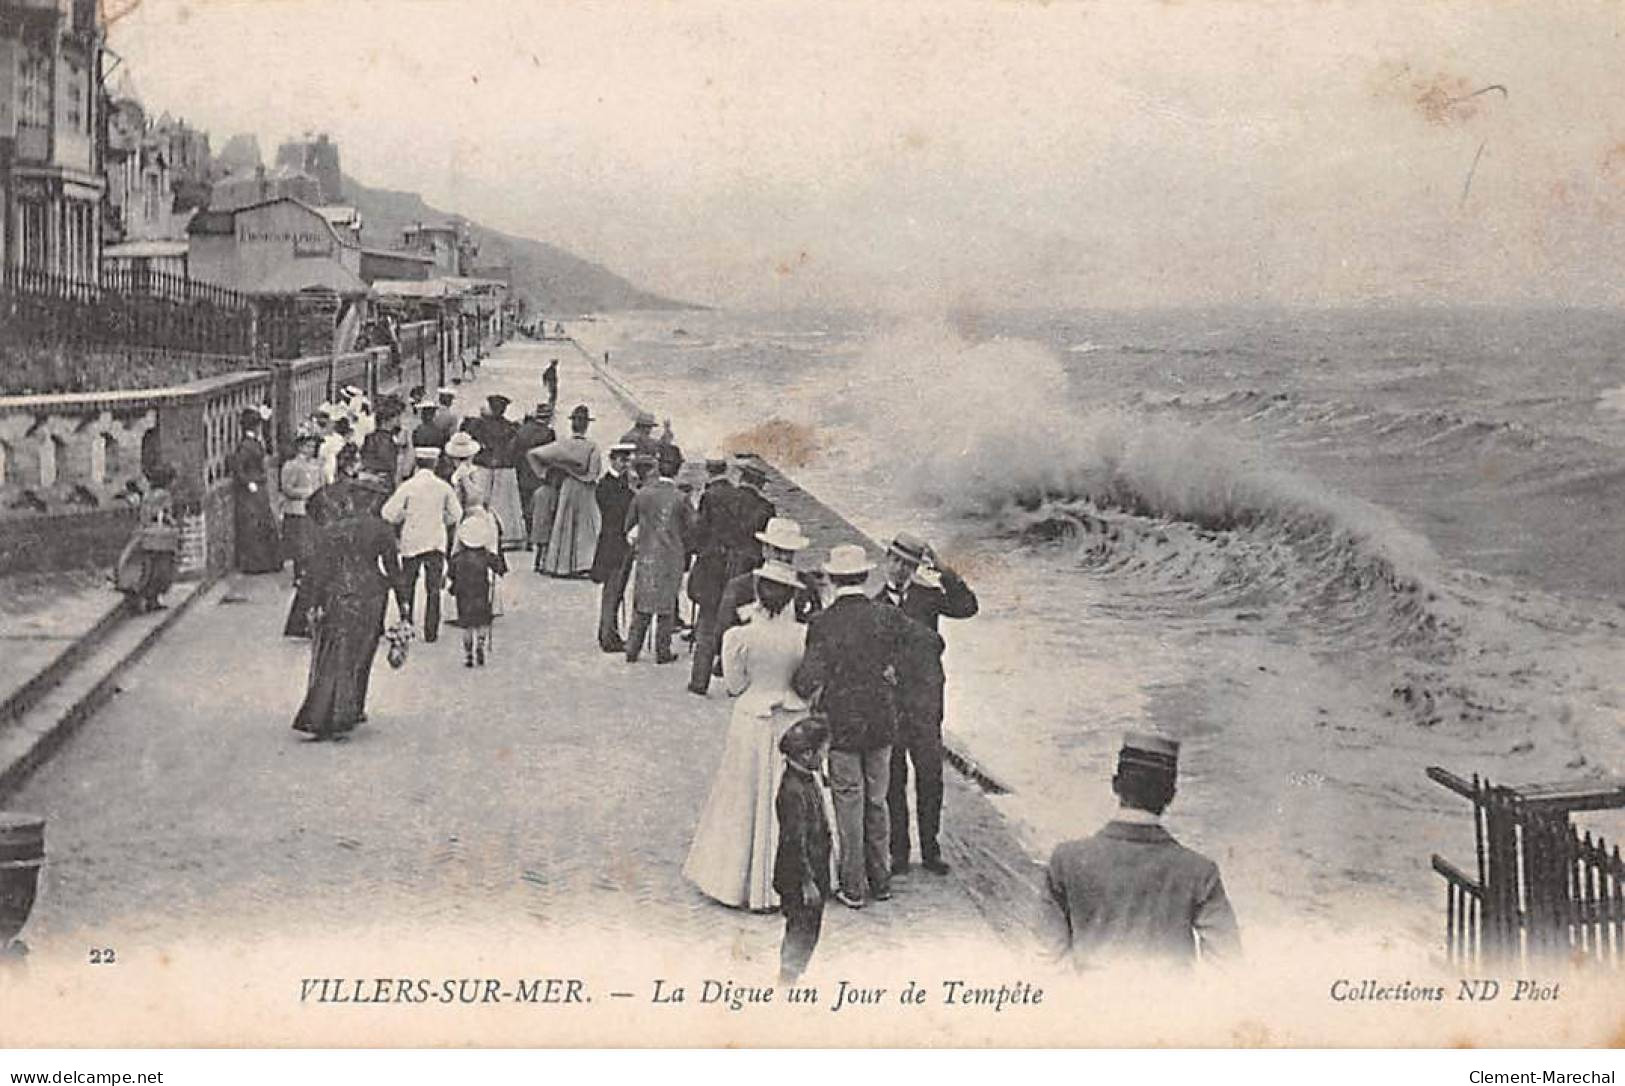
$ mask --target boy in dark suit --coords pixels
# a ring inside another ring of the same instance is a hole
[[[820,781],[822,763],[829,736],[828,725],[819,717],[810,717],[791,726],[780,739],[779,748],[787,759],[775,804],[780,829],[773,875],[773,887],[779,895],[787,926],[781,950],[780,983],[794,984],[808,963],[819,939],[825,897],[830,893],[831,834]]]

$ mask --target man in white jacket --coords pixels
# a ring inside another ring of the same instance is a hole
[[[456,526],[462,517],[462,506],[450,484],[439,477],[433,470],[441,451],[431,446],[414,449],[415,470],[413,475],[399,485],[380,510],[381,518],[399,528],[403,573],[407,583],[406,598],[415,602],[417,580],[421,569],[425,574],[424,641],[433,642],[437,639],[441,613],[440,595],[445,572],[448,530]]]

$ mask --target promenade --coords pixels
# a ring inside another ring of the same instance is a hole
[[[510,552],[506,613],[495,625],[493,662],[484,669],[465,669],[457,628],[433,644],[415,643],[403,670],[376,663],[367,721],[346,744],[310,744],[289,728],[304,688],[310,646],[279,636],[291,593],[287,575],[229,576],[213,586],[122,681],[122,690],[8,801],[7,808],[46,815],[49,859],[29,929],[32,972],[61,979],[63,997],[113,976],[84,969],[87,947],[114,946],[130,975],[189,961],[198,967],[226,955],[257,974],[274,962],[279,998],[351,957],[372,977],[425,968],[429,959],[529,971],[566,959],[590,977],[620,976],[642,996],[664,966],[682,961],[745,984],[774,984],[783,919],[718,907],[678,874],[722,746],[730,706],[719,681],[705,700],[686,692],[687,655],[668,667],[601,653],[593,637],[599,586],[535,575],[525,552]],[[854,913],[831,902],[809,984],[879,963],[928,961],[946,945],[996,949],[1002,944],[983,911],[1006,861],[990,809],[972,787],[951,779],[945,815],[950,877],[917,872],[896,882],[894,899]],[[630,424],[627,414],[571,344],[508,343],[487,360],[457,406],[469,413],[498,391],[525,409],[541,397],[540,372],[550,357],[560,358],[561,412],[585,401],[597,416],[590,435],[608,445]],[[197,1007],[199,1042],[218,1043],[207,1004]],[[279,1037],[273,1022],[256,1018],[252,1026]],[[777,475],[772,497],[790,496]]]

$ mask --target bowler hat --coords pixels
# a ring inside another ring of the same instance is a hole
[[[493,415],[500,416],[504,414],[511,402],[509,398],[500,394],[492,394],[487,397],[487,403]]]
[[[571,412],[569,417],[573,420],[578,420],[593,421],[590,410],[586,404],[578,404]]]
[[[832,576],[852,576],[866,574],[874,569],[874,563],[869,560],[863,547],[855,544],[843,544],[832,547],[829,559],[824,566],[824,571]]]

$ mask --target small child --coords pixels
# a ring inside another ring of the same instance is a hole
[[[161,598],[174,581],[179,540],[170,490],[174,476],[174,471],[164,464],[154,464],[146,473],[147,485],[140,493],[137,529],[118,560],[115,571],[115,581],[119,589],[127,595],[138,614],[162,609]]]
[[[809,717],[791,726],[780,739],[779,749],[787,758],[775,802],[779,832],[772,884],[779,895],[786,925],[781,951],[780,983],[795,984],[811,958],[819,938],[825,898],[831,893],[831,834],[821,779],[821,769],[830,735],[826,721],[818,717]]]
[[[493,616],[493,590],[496,578],[506,573],[506,563],[500,552],[495,519],[487,510],[476,509],[458,526],[457,545],[449,564],[451,591],[456,601],[458,621],[462,627],[466,667],[485,666],[490,645]]]

